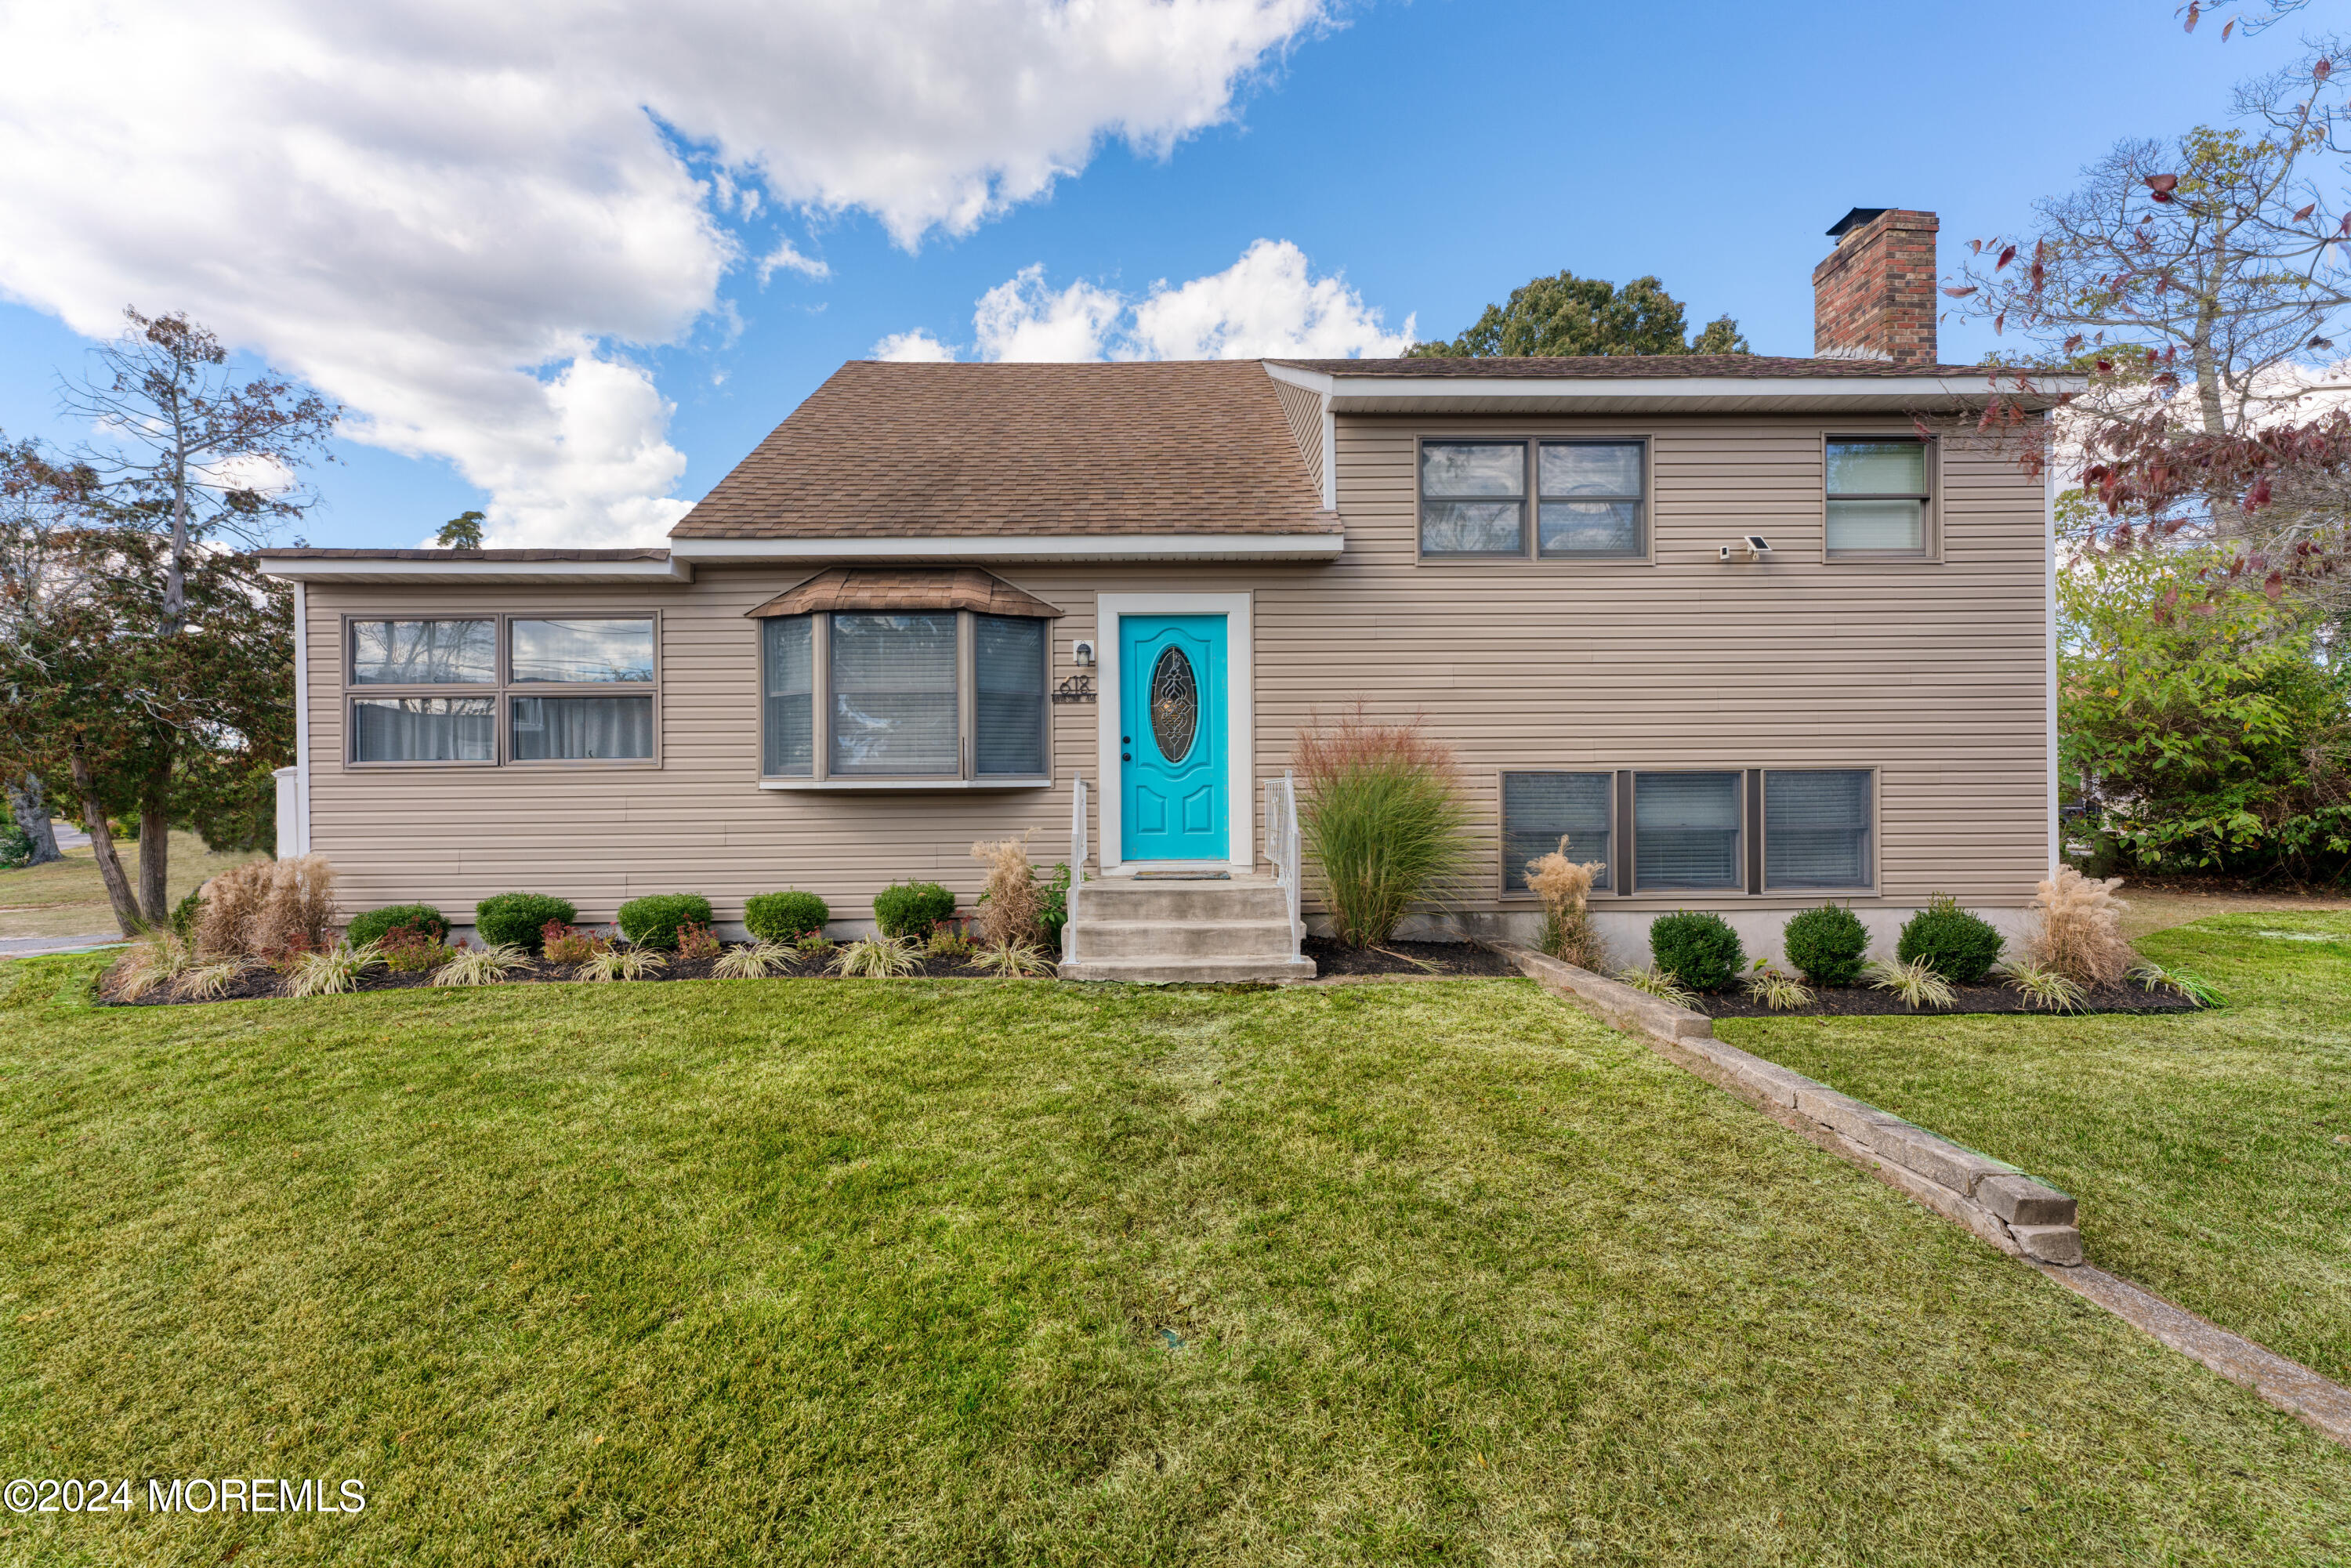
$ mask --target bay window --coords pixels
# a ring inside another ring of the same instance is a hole
[[[762,775],[778,787],[876,784],[1040,784],[1050,781],[1048,660],[1050,621],[1042,616],[992,614],[952,608],[904,612],[839,608],[762,618]]]

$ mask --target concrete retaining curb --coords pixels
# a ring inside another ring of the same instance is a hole
[[[1499,949],[1544,988],[1573,998],[1620,1029],[1644,1036],[1669,1059],[1765,1110],[1769,1113],[2012,1256],[2062,1268],[2080,1266],[2083,1257],[2074,1198],[2011,1166],[1770,1061],[1716,1040],[1709,1018],[1524,947],[1505,945]]]

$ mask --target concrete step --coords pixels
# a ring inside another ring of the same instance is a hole
[[[1076,950],[1085,958],[1153,957],[1271,957],[1286,960],[1291,956],[1290,928],[1286,919],[1194,921],[1096,919],[1088,917],[1073,925],[1078,940]]]
[[[1249,958],[1213,957],[1200,958],[1128,957],[1095,959],[1081,958],[1062,963],[1059,970],[1061,979],[1154,984],[1280,983],[1312,979],[1317,972],[1312,960],[1301,957]]]
[[[1229,882],[1137,882],[1121,878],[1083,883],[1080,889],[1079,912],[1081,919],[1131,920],[1287,920],[1288,907],[1284,890],[1269,879],[1237,880]]]

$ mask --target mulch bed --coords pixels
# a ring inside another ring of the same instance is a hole
[[[2032,1013],[2057,1017],[2032,1006],[2019,991],[2000,984],[1954,987],[1954,1004],[1947,1009],[1910,1009],[1896,994],[1868,986],[1815,989],[1813,1006],[1774,1011],[1739,990],[1700,997],[1695,1009],[1713,1018],[1791,1018],[1811,1016],[1949,1016],[1961,1014]],[[2128,984],[2087,988],[2085,1004],[2076,1012],[2149,1014],[2199,1011],[2196,1002],[2168,990],[2149,991]]]
[[[176,997],[162,987],[135,1001],[121,1000],[101,990],[98,1005],[131,1007],[195,1005],[204,1002],[284,998],[284,978],[266,967],[239,976],[217,996],[200,998]],[[581,983],[576,967],[533,959],[507,974],[498,984]],[[431,985],[431,973],[396,973],[375,968],[357,977],[354,991],[361,993],[407,989]],[[682,961],[673,956],[666,968],[642,980],[601,982],[620,985],[710,978],[716,960]],[[925,959],[906,978],[983,978],[982,972],[966,967],[962,960]],[[793,967],[770,977],[841,978],[825,971],[830,958],[797,961]]]
[[[1303,938],[1302,954],[1316,962],[1318,977],[1353,977],[1392,976],[1433,977],[1515,977],[1520,972],[1507,956],[1492,949],[1467,943],[1430,942],[1394,942],[1370,948],[1353,948],[1330,938],[1310,936]]]

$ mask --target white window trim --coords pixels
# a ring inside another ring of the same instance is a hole
[[[1229,841],[1226,868],[1238,876],[1254,872],[1256,838],[1254,768],[1252,593],[1241,592],[1102,593],[1096,596],[1096,631],[1101,664],[1107,666],[1098,702],[1098,838],[1101,875],[1129,875],[1147,863],[1122,860],[1121,735],[1136,733],[1123,724],[1122,672],[1123,617],[1167,614],[1223,614],[1226,620],[1226,653]]]

